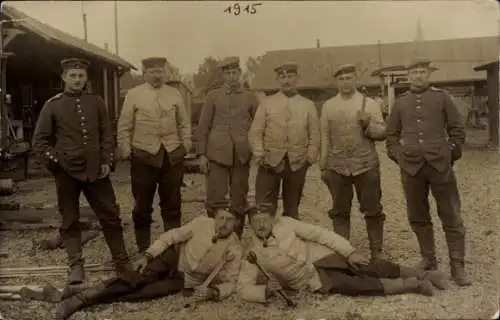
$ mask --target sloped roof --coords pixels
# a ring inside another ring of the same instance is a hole
[[[298,86],[303,89],[310,88],[324,88],[333,86],[332,71],[342,64],[353,63],[357,65],[360,70],[360,83],[364,85],[371,85],[378,84],[379,79],[370,76],[376,69],[383,67],[408,64],[411,59],[415,58],[416,43],[412,42],[398,43],[373,44],[354,46],[346,46],[302,49],[271,51],[264,55],[252,84],[252,88],[256,90],[272,90],[277,88],[276,76],[273,70],[280,62],[291,60],[296,61],[299,65],[300,80]],[[474,67],[482,63],[493,60],[498,58],[499,50],[499,37],[483,37],[430,41],[424,42],[422,46],[426,57],[432,59],[434,64],[439,70],[435,72],[431,78],[433,82],[476,80],[484,79],[485,75],[474,71]],[[380,51],[383,64],[379,67],[378,56]]]
[[[485,70],[495,65],[496,64],[498,68],[498,66],[500,63],[500,56],[499,58],[493,61],[490,61],[486,63],[484,63],[475,67],[474,70],[479,71]]]
[[[35,19],[16,9],[10,6],[2,5],[1,8],[2,13],[10,19],[15,20],[16,24],[21,27],[40,36],[49,41],[66,46],[99,59],[104,60],[114,65],[119,66],[127,70],[132,69],[136,69],[133,65],[120,57],[104,49],[78,38]]]

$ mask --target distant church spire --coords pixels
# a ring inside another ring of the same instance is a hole
[[[422,29],[420,17],[417,19],[416,34],[414,40],[414,52],[415,58],[421,58],[425,57],[426,53],[425,46],[425,41],[423,33],[423,29]]]

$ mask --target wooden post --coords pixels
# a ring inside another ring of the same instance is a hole
[[[119,117],[120,112],[119,99],[119,89],[120,91],[119,85],[119,81],[118,72],[116,69],[113,73],[113,85],[114,103],[115,119],[116,121]]]
[[[109,97],[108,78],[108,72],[107,68],[103,68],[103,98],[107,108],[109,114]]]
[[[500,120],[499,95],[499,63],[495,62],[489,67],[487,71],[488,102],[489,114],[489,133],[490,141],[493,147],[499,147],[499,124]]]

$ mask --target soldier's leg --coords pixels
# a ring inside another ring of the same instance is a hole
[[[119,277],[115,277],[103,282],[83,290],[63,300],[58,306],[56,312],[56,320],[61,320],[69,318],[72,314],[82,309],[98,304],[120,301],[128,295],[136,299],[140,298],[133,292],[140,292],[148,285],[165,278],[171,273],[172,269],[176,268],[178,260],[178,252],[172,246],[162,254],[151,261],[147,266],[140,277],[136,281],[132,281]]]
[[[245,215],[248,209],[247,197],[249,189],[249,175],[250,167],[249,163],[243,164],[239,159],[235,159],[233,167],[231,168],[230,183],[230,193],[231,205],[232,209],[236,214],[236,218],[235,233],[241,237],[244,227],[245,219]]]
[[[62,218],[62,223],[60,229],[60,234],[67,254],[69,267],[68,284],[73,285],[82,283],[85,277],[83,267],[84,261],[82,257],[81,231],[79,219],[80,215],[79,206],[79,199],[82,188],[82,182],[72,177],[63,170],[59,170],[55,175],[56,188],[58,205],[58,209]]]
[[[401,278],[381,278],[360,272],[354,273],[349,270],[333,269],[320,269],[318,271],[323,287],[320,292],[335,294],[341,294],[351,296],[381,296],[398,294],[413,293],[421,294],[429,296],[433,295],[433,291],[432,284],[427,280],[420,280],[415,277],[403,279]]]
[[[433,224],[431,219],[428,196],[429,194],[429,185],[425,174],[426,166],[414,176],[410,175],[401,169],[401,174],[402,184],[405,196],[407,209],[407,214],[410,225],[417,238],[422,258],[421,267],[425,270],[437,270],[438,265],[436,258]]]
[[[385,215],[382,208],[381,199],[382,195],[381,188],[380,168],[378,166],[362,174],[354,177],[354,184],[360,206],[360,211],[364,214],[372,260],[380,259],[384,259],[382,251],[383,249],[384,227]]]
[[[353,192],[352,178],[338,174],[337,172],[331,170],[327,170],[323,179],[328,188],[332,198],[332,208],[329,212],[329,216],[332,220],[333,228],[334,232],[349,240],[350,236],[350,215],[352,204],[352,200],[354,195]]]
[[[102,179],[99,179],[91,183],[84,183],[83,192],[93,210],[98,218],[102,228],[105,240],[107,244],[118,273],[125,273],[132,270],[124,241],[122,223],[120,216],[120,211],[112,184],[109,176]]]
[[[209,161],[209,165],[208,172],[206,179],[206,208],[208,216],[214,217],[215,212],[212,208],[212,203],[216,203],[220,201],[225,201],[228,190],[230,176],[230,172],[231,168],[213,161]]]
[[[276,172],[271,168],[264,166],[259,166],[258,171],[256,177],[255,187],[256,201],[257,205],[265,203],[271,204],[273,207],[273,212],[276,212],[280,187],[281,179],[281,174]]]
[[[150,246],[151,240],[151,229],[153,207],[153,203],[158,181],[158,169],[144,164],[139,160],[132,157],[131,162],[131,180],[132,194],[134,198],[134,207],[132,213],[132,218],[133,218],[136,243],[140,252],[144,251]]]
[[[303,166],[296,171],[292,171],[289,164],[289,160],[286,160],[285,167],[283,171],[282,187],[283,209],[283,216],[287,216],[295,219],[299,219],[299,207],[302,196],[305,183],[305,178],[308,170],[308,166]]]
[[[159,186],[159,192],[161,215],[163,221],[164,231],[167,231],[171,229],[181,227],[181,209],[182,203],[181,194],[181,190],[184,174],[184,166],[182,161],[170,161],[168,156],[165,154],[163,166],[161,170]]]
[[[455,174],[452,168],[443,173],[439,172],[429,167],[429,176],[431,191],[436,201],[437,207],[437,212],[442,224],[448,246],[451,271],[453,278],[458,285],[463,286],[470,285],[471,283],[466,274],[465,269],[465,230],[463,221],[461,217],[461,202]]]

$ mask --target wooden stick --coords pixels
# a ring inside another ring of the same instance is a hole
[[[0,293],[0,300],[21,300],[21,296],[19,294],[13,293]]]
[[[0,286],[0,293],[19,293],[22,288],[27,288],[31,290],[38,291],[44,290],[43,289],[43,287],[36,285],[3,285],[5,286]]]

